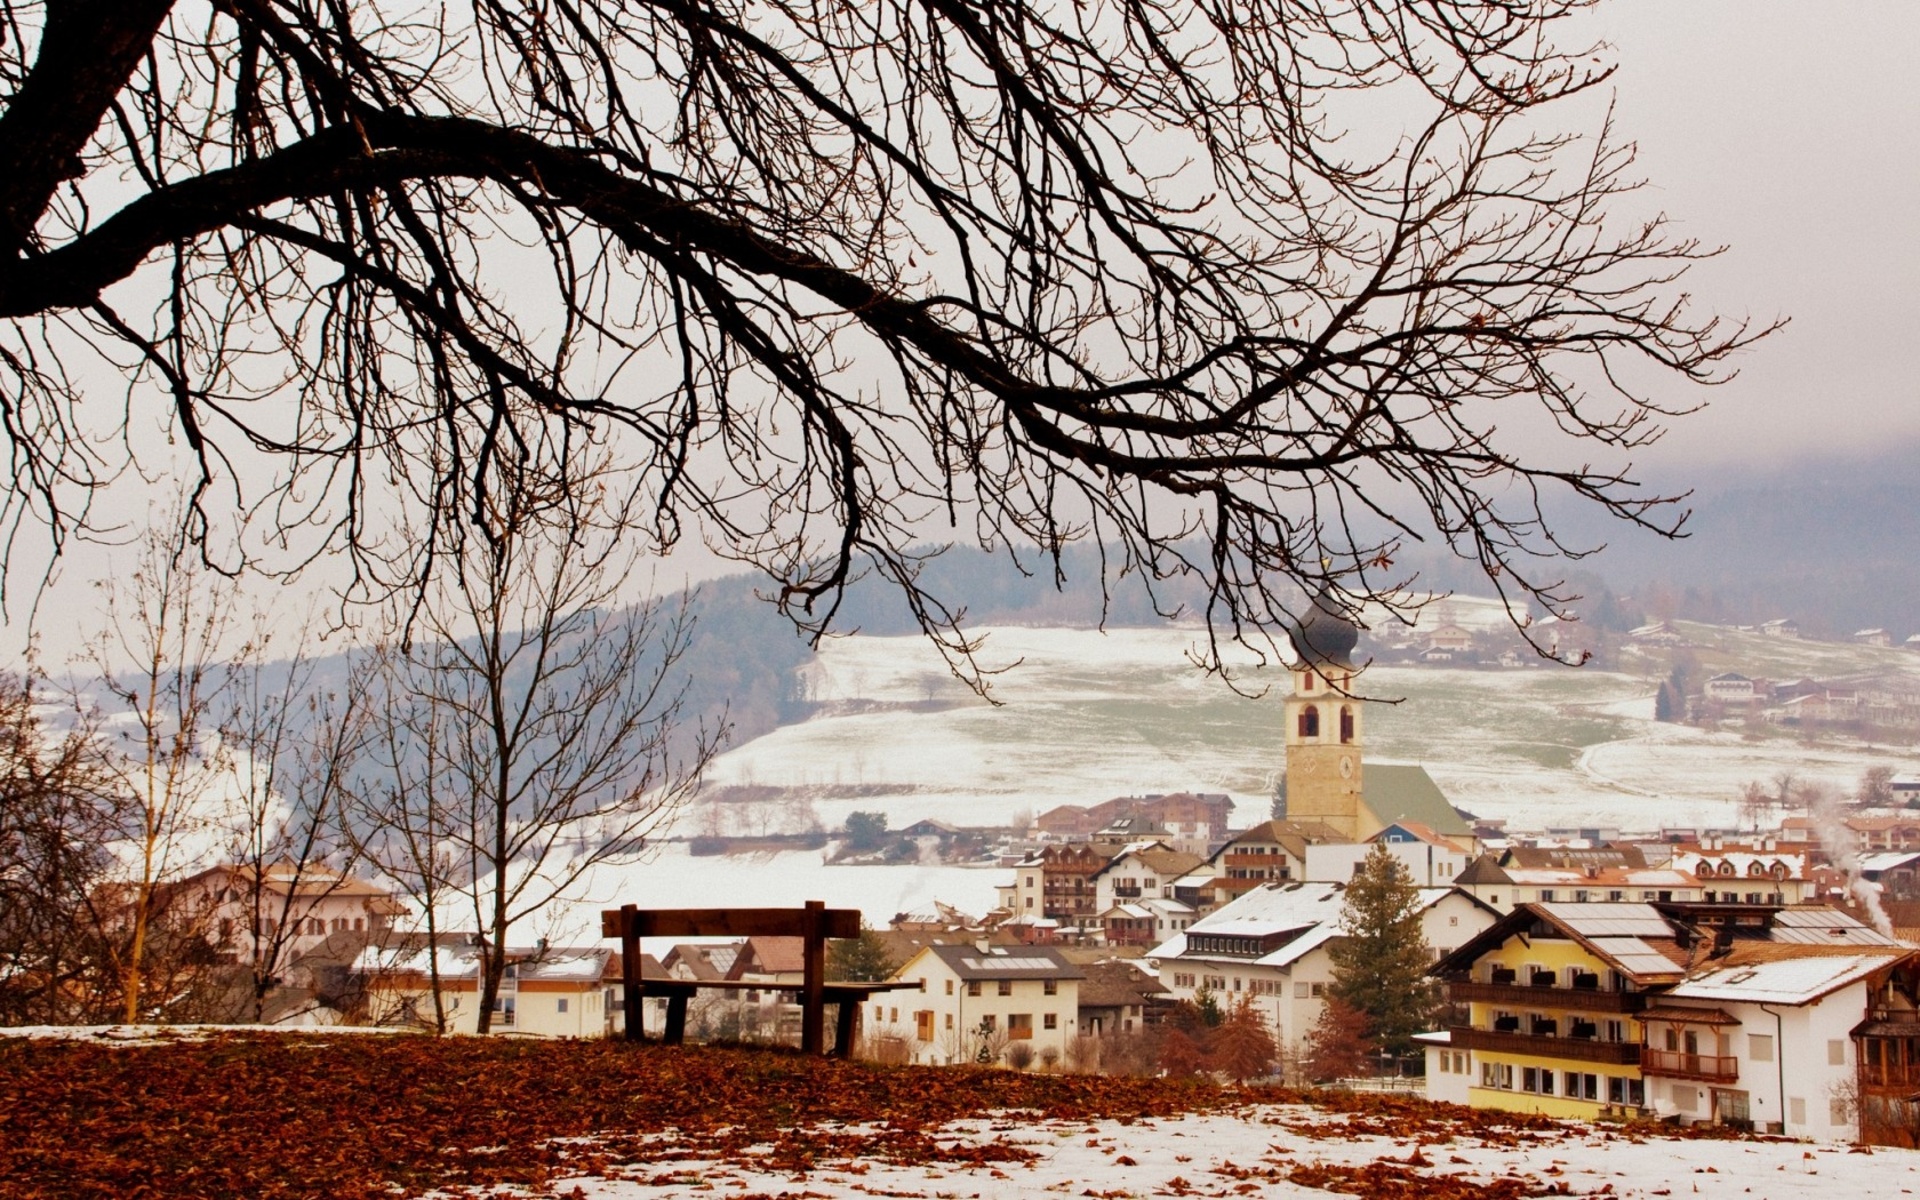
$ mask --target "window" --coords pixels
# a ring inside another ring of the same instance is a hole
[[[1339,739],[1342,744],[1347,744],[1353,742],[1355,734],[1353,713],[1350,708],[1343,706],[1340,711],[1339,720]]]
[[[945,981],[945,995],[954,995],[954,982],[951,978]]]
[[[1574,901],[1580,903],[1587,903],[1590,899],[1590,892],[1584,889],[1580,889],[1574,891]]]
[[[1303,981],[1295,982],[1294,991],[1295,998],[1309,998],[1309,984]]]
[[[1806,1125],[1806,1100],[1802,1097],[1790,1097],[1789,1102],[1789,1113],[1790,1121],[1796,1125]]]
[[[889,1009],[889,1021],[892,1023],[898,1023],[898,1010],[896,1006]]]
[[[966,987],[966,994],[971,997],[978,997],[982,995],[982,990],[980,981],[968,981]]]
[[[982,1029],[991,1031],[997,1028],[997,1018],[992,1014],[987,1014],[982,1017]]]
[[[1771,1062],[1774,1058],[1773,1036],[1769,1035],[1749,1034],[1749,1057],[1756,1062]]]
[[[1043,1028],[1047,1030],[1056,1030],[1058,1027],[1058,1013],[1046,1013],[1043,1017]]]
[[[1316,706],[1308,705],[1301,710],[1297,723],[1298,736],[1303,739],[1318,738],[1319,734],[1319,714]]]
[[[1849,1119],[1849,1103],[1843,1098],[1835,1097],[1830,1099],[1829,1124],[1835,1126],[1847,1125]]]
[[[951,1013],[946,1013],[944,1019],[944,1028],[950,1030],[954,1028],[954,1015]]]
[[[1049,996],[1053,996],[1058,994],[1058,981],[1053,979],[1048,979],[1043,981],[1043,994]]]
[[[1008,1032],[1010,1040],[1031,1040],[1033,1033],[1032,1014],[1011,1014],[1008,1019]]]
[[[1610,890],[1608,893],[1608,900],[1612,902],[1619,902],[1624,901],[1625,897],[1624,891],[1618,890]]]
[[[1514,1081],[1514,1067],[1509,1064],[1482,1063],[1482,1087],[1513,1091]]]
[[[563,1014],[569,1012],[569,1002],[568,998],[562,997],[557,999],[557,1012]]]
[[[915,1014],[915,1027],[917,1041],[926,1042],[933,1040],[934,1028],[933,1020],[934,1014],[932,1010],[917,1010]]]
[[[1314,982],[1309,985],[1310,989],[1310,996],[1313,998],[1319,998],[1323,997],[1325,989],[1325,984],[1321,982]]]
[[[1013,984],[1011,980],[1001,980],[997,982],[997,995],[1004,997],[1013,995]]]
[[[1457,927],[1458,923],[1458,916],[1449,916],[1449,927]]]
[[[1553,902],[1555,898],[1555,892],[1551,889],[1541,889],[1538,894],[1538,900],[1541,902]]]
[[[1838,1039],[1830,1039],[1827,1043],[1829,1065],[1838,1066],[1844,1066],[1846,1062],[1846,1044],[1844,1040]]]
[[[1030,909],[1034,907],[1033,897],[1030,896],[1025,898],[1025,907]]]
[[[1568,1098],[1591,1101],[1597,1101],[1599,1097],[1599,1075],[1590,1073],[1568,1071],[1563,1073],[1562,1094]]]

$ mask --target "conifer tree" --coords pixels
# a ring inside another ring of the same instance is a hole
[[[1335,975],[1328,989],[1330,997],[1366,1015],[1369,1039],[1378,1048],[1402,1055],[1413,1049],[1412,1036],[1428,1027],[1439,999],[1435,983],[1427,974],[1432,957],[1421,928],[1419,892],[1408,872],[1381,843],[1375,845],[1350,881],[1340,922],[1341,936],[1328,946]]]
[[[837,981],[856,981],[875,982],[889,979],[902,963],[891,951],[885,939],[874,929],[863,926],[857,937],[829,941],[827,948],[827,977]]]

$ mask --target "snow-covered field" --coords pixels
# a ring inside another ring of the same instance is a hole
[[[1176,628],[1093,631],[1009,627],[988,630],[987,659],[1017,665],[996,680],[997,709],[965,693],[924,640],[916,637],[849,637],[826,644],[811,671],[811,695],[828,706],[821,716],[736,747],[713,765],[712,784],[772,786],[809,805],[829,829],[860,808],[886,811],[896,826],[923,817],[980,825],[1065,803],[1090,804],[1121,795],[1190,790],[1224,792],[1236,797],[1240,822],[1265,818],[1275,780],[1285,767],[1278,724],[1284,671],[1249,672],[1242,686],[1275,683],[1275,693],[1243,697],[1189,664],[1195,632]],[[1500,671],[1382,666],[1363,676],[1362,688],[1382,701],[1367,710],[1368,755],[1374,760],[1422,763],[1460,807],[1526,827],[1605,824],[1643,831],[1672,823],[1732,826],[1741,784],[1786,772],[1849,790],[1869,765],[1913,769],[1920,752],[1835,739],[1810,746],[1782,733],[1751,736],[1654,723],[1651,699],[1666,666],[1646,658],[1644,674],[1542,667]],[[1839,676],[1905,670],[1917,654],[1820,643],[1788,643],[1751,634],[1687,626],[1710,670],[1745,663],[1754,674]]]
[[[1023,1116],[955,1123],[937,1132],[941,1144],[1002,1142],[1039,1153],[1028,1165],[900,1165],[870,1158],[818,1164],[803,1173],[757,1168],[749,1161],[644,1163],[627,1178],[584,1177],[556,1182],[562,1194],[575,1185],[590,1200],[638,1200],[691,1194],[859,1200],[873,1196],[927,1198],[1051,1195],[1120,1198],[1166,1196],[1326,1197],[1334,1190],[1351,1194],[1448,1197],[1568,1194],[1628,1198],[1694,1196],[1749,1200],[1853,1200],[1914,1194],[1920,1187],[1920,1153],[1779,1141],[1710,1141],[1646,1137],[1581,1126],[1484,1138],[1432,1133],[1410,1138],[1348,1133],[1341,1118],[1304,1106],[1257,1106],[1237,1113],[1122,1122],[1044,1121]]]

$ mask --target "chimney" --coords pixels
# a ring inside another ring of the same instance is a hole
[[[991,941],[987,937],[983,936],[976,939],[973,944],[977,952],[983,956],[991,955],[992,951]]]

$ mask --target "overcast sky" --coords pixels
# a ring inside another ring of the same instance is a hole
[[[1748,466],[1765,470],[1802,457],[1881,453],[1920,443],[1920,406],[1911,360],[1920,337],[1920,2],[1913,0],[1608,0],[1584,19],[1592,35],[1613,43],[1619,68],[1612,85],[1618,137],[1638,141],[1649,201],[1668,212],[1683,233],[1731,247],[1723,258],[1700,267],[1688,287],[1700,302],[1726,314],[1792,318],[1790,326],[1744,357],[1739,380],[1712,393],[1707,411],[1676,422],[1666,441],[1638,457],[1642,471],[1686,486]],[[51,662],[63,660],[80,627],[97,625],[89,579],[112,569],[99,550],[80,548],[62,569],[62,585],[43,598],[39,624]],[[729,568],[688,545],[658,572],[662,584],[707,576]],[[31,585],[16,573],[11,624],[0,631],[0,643],[18,652]]]
[[[1618,132],[1639,143],[1641,164],[1665,210],[1691,235],[1731,246],[1724,259],[1701,268],[1691,290],[1722,313],[1789,316],[1792,324],[1743,359],[1740,379],[1712,394],[1709,410],[1680,422],[1651,458],[1665,475],[1692,463],[1721,466],[1748,459],[1762,465],[1811,453],[1878,451],[1920,439],[1920,406],[1913,360],[1920,341],[1920,3],[1781,0],[1609,0],[1594,17],[1605,38],[1616,45]]]

